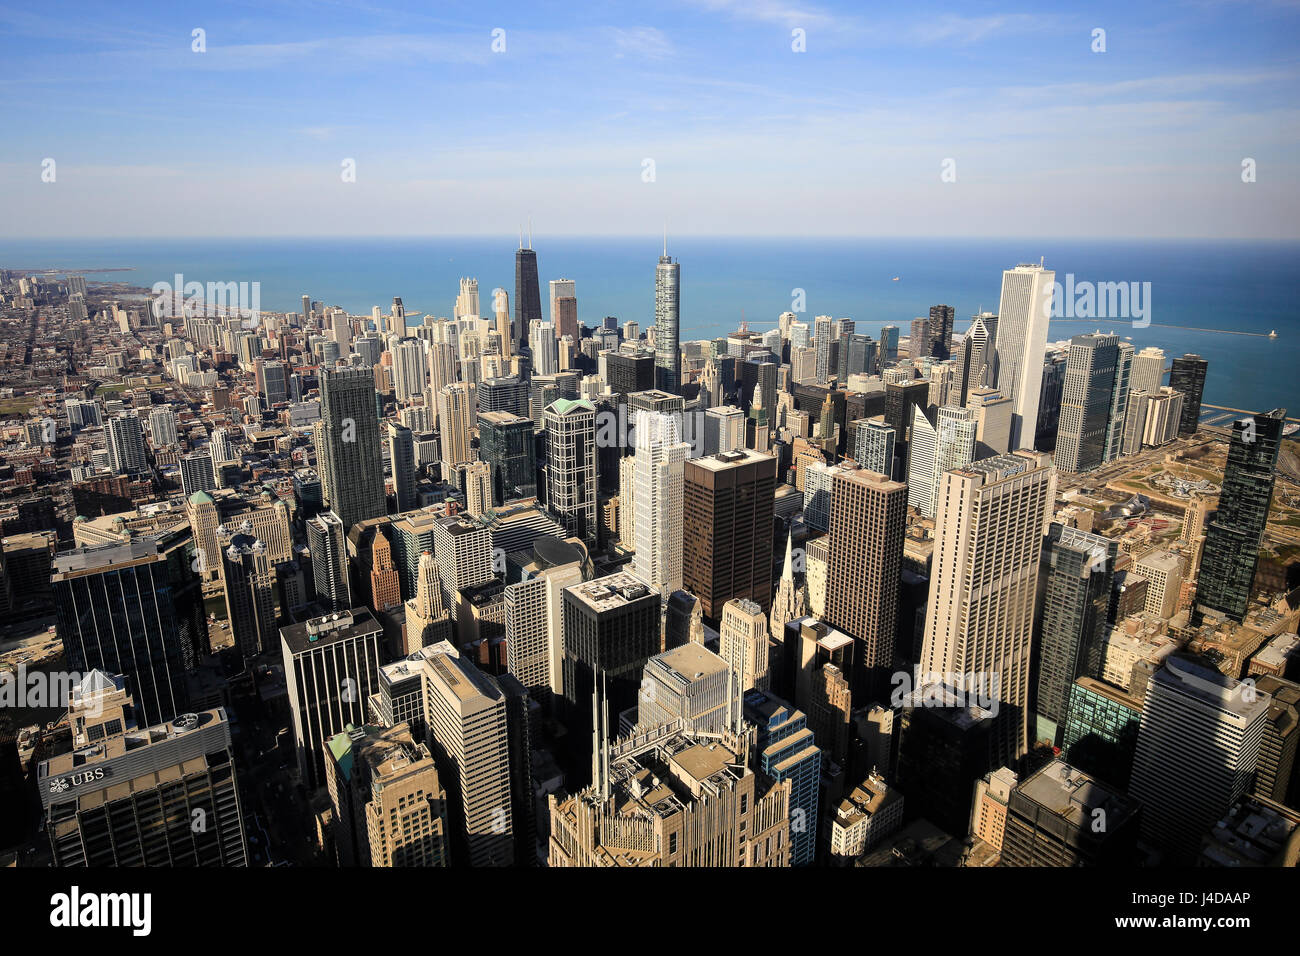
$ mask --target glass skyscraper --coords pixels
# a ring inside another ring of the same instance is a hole
[[[680,281],[680,265],[665,253],[659,260],[656,270],[655,295],[655,349],[658,389],[675,394],[680,393],[681,379],[679,337],[680,315],[679,285]]]

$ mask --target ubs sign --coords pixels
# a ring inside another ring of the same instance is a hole
[[[73,788],[103,779],[106,774],[105,768],[100,767],[52,779],[49,785],[49,793],[54,794],[64,793]]]

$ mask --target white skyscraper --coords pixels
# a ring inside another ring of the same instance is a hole
[[[1032,447],[1037,423],[1042,382],[1042,374],[1053,295],[1054,272],[1039,265],[1020,264],[1013,269],[1004,271],[995,344],[997,363],[997,386],[1012,403],[1012,449]]]
[[[913,406],[913,439],[909,445],[908,506],[918,508],[925,517],[935,517],[936,498],[942,473],[968,465],[975,457],[977,421],[975,412],[970,409],[947,406],[937,409],[933,425],[918,406]]]
[[[1133,357],[1130,379],[1130,391],[1158,392],[1162,384],[1166,363],[1165,351],[1157,347],[1145,347]]]
[[[816,383],[825,384],[830,373],[829,360],[829,353],[833,330],[833,320],[831,316],[815,316],[814,325],[814,340],[813,345],[816,350]]]
[[[1168,854],[1167,863],[1192,864],[1204,838],[1233,803],[1249,789],[1266,729],[1272,697],[1255,689],[1253,682],[1241,682],[1174,654],[1147,684],[1128,794],[1143,805],[1141,828],[1143,838]]]
[[[634,574],[665,598],[682,587],[683,531],[682,527],[684,464],[690,452],[690,445],[681,441],[677,420],[674,416],[638,410],[635,421],[634,489],[636,514]]]
[[[993,760],[1010,765],[1027,751],[1030,657],[1042,540],[1054,501],[1055,471],[1050,454],[1021,451],[1012,454],[986,459],[943,474],[937,498],[934,546],[923,647],[918,669],[922,675],[939,674],[942,680],[996,700],[999,724]]]
[[[395,394],[399,403],[407,403],[423,395],[426,385],[426,364],[423,345],[419,339],[413,338],[399,340],[393,348],[393,382]]]
[[[530,323],[529,342],[532,353],[532,370],[534,375],[542,376],[555,374],[559,371],[558,344],[554,335],[554,325],[549,322],[534,321]]]

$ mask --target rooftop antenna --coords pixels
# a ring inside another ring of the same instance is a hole
[[[522,251],[523,247],[523,227],[521,223],[519,226],[519,247]]]
[[[666,258],[666,222],[665,220],[663,230],[663,254]]]
[[[528,220],[528,247],[531,251],[532,247],[531,219],[529,215]]]

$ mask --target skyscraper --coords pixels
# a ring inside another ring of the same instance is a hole
[[[318,603],[326,613],[345,610],[352,606],[345,530],[341,521],[333,511],[320,513],[305,523],[307,542],[312,561],[313,589]]]
[[[330,499],[327,503],[341,521],[345,530],[358,521],[383,516],[387,511],[373,373],[365,367],[327,367],[320,370],[321,414],[322,462],[328,474],[325,486],[329,489]]]
[[[1239,622],[1243,621],[1248,607],[1252,583],[1258,563],[1260,545],[1271,505],[1285,409],[1276,410],[1234,422],[1217,512],[1207,530],[1196,597],[1197,613],[1217,612]]]
[[[537,468],[534,435],[534,424],[530,418],[502,411],[494,411],[479,414],[480,457],[491,466],[494,503],[499,505],[515,499],[537,497],[536,473]]]
[[[635,420],[634,490],[636,521],[633,571],[638,577],[665,598],[682,585],[683,525],[683,468],[691,447],[679,439],[678,418],[637,409]]]
[[[856,420],[850,424],[852,439],[853,457],[861,468],[887,475],[893,475],[894,448],[896,432],[886,423],[881,415],[872,418]]]
[[[233,639],[245,662],[250,662],[261,653],[274,653],[277,648],[275,573],[267,546],[251,534],[251,524],[233,534],[218,528],[217,542],[222,554],[221,577]]]
[[[564,525],[568,533],[594,545],[598,531],[597,508],[598,489],[595,408],[591,401],[560,399],[551,403],[544,411],[544,423],[546,434],[546,492],[548,511]]]
[[[1170,387],[1183,393],[1184,398],[1178,433],[1183,436],[1195,434],[1198,425],[1208,362],[1198,355],[1189,353],[1173,360],[1170,376]]]
[[[853,638],[855,674],[845,676],[864,702],[884,698],[895,663],[895,633],[907,508],[907,486],[883,475],[843,464],[833,476],[826,620]]]
[[[325,783],[325,742],[351,725],[358,726],[365,722],[368,698],[377,691],[383,651],[383,629],[366,607],[340,611],[280,628],[280,644],[299,768],[309,791]]]
[[[795,568],[792,532],[787,538],[783,568],[773,600],[769,618],[769,634],[772,641],[778,643],[784,639],[785,625],[790,622],[805,617],[810,613],[808,591],[806,583],[801,581],[797,583],[794,577]]]
[[[1093,471],[1106,461],[1108,428],[1114,403],[1119,340],[1117,335],[1092,333],[1072,337],[1066,367],[1055,453],[1057,466],[1062,472],[1077,473]]]
[[[735,676],[736,685],[735,692],[742,695],[753,689],[766,690],[770,683],[768,637],[769,623],[762,607],[747,598],[739,598],[725,602],[721,617],[719,654]]]
[[[524,248],[521,240],[520,246],[516,253],[515,272],[514,321],[515,350],[527,349],[529,345],[529,334],[532,322],[542,320],[542,314],[536,252],[531,248],[531,230],[528,248]]]
[[[1042,600],[1037,630],[1039,643],[1036,708],[1040,720],[1035,739],[1046,739],[1059,746],[1067,722],[1069,698],[1077,677],[1101,677],[1107,631],[1107,617],[1115,559],[1118,555],[1118,543],[1101,536],[1053,523],[1048,534],[1040,566]]]
[[[108,420],[106,434],[110,466],[115,473],[126,475],[138,474],[148,470],[148,466],[143,431],[139,418],[135,412],[125,412]]]
[[[1013,269],[1004,271],[999,309],[996,341],[997,387],[1013,404],[1012,449],[1033,447],[1038,416],[1043,364],[1053,297],[1054,272],[1039,265],[1019,264]]]
[[[437,395],[442,478],[451,482],[456,466],[474,460],[471,435],[471,427],[476,415],[474,388],[463,383],[454,383],[443,388]]]
[[[952,339],[955,311],[953,307],[946,305],[935,305],[930,308],[927,326],[928,341],[925,353],[941,360],[950,358],[952,354]]]
[[[994,761],[1010,765],[1027,751],[1030,663],[1036,592],[1043,535],[1054,497],[1055,471],[1049,454],[1022,451],[983,460],[943,474],[935,520],[936,530],[920,673],[958,676],[967,690],[987,695],[998,701],[998,730],[994,743]]]
[[[451,625],[444,602],[442,582],[433,553],[426,551],[420,555],[415,596],[405,602],[405,651],[410,655],[421,649],[452,638]]]
[[[51,570],[58,635],[63,642],[68,670],[82,675],[94,669],[126,676],[138,719],[147,725],[161,723],[188,709],[188,701],[182,641],[175,610],[175,594],[168,573],[167,558],[153,538],[140,538],[117,544],[67,551],[55,556]]]
[[[1158,392],[1162,386],[1166,359],[1164,351],[1156,347],[1145,347],[1133,357],[1130,381],[1130,390],[1136,392]]]
[[[1135,351],[1130,343],[1121,341],[1117,343],[1117,350],[1114,384],[1112,391],[1112,399],[1105,439],[1105,450],[1104,461],[1109,462],[1120,457],[1124,452],[1125,433],[1128,414],[1128,406],[1131,389],[1132,367]]]
[[[665,253],[660,257],[656,270],[655,293],[655,351],[658,380],[655,387],[677,395],[681,392],[681,373],[679,339],[680,309],[680,264],[667,255],[665,245]]]
[[[1148,683],[1128,794],[1143,805],[1142,838],[1167,853],[1167,862],[1185,865],[1193,861],[1203,839],[1232,803],[1248,791],[1266,729],[1271,698],[1254,687],[1174,654]]]
[[[411,510],[417,506],[415,472],[414,440],[411,429],[392,421],[386,423],[388,447],[396,501],[396,509],[399,514]]]

